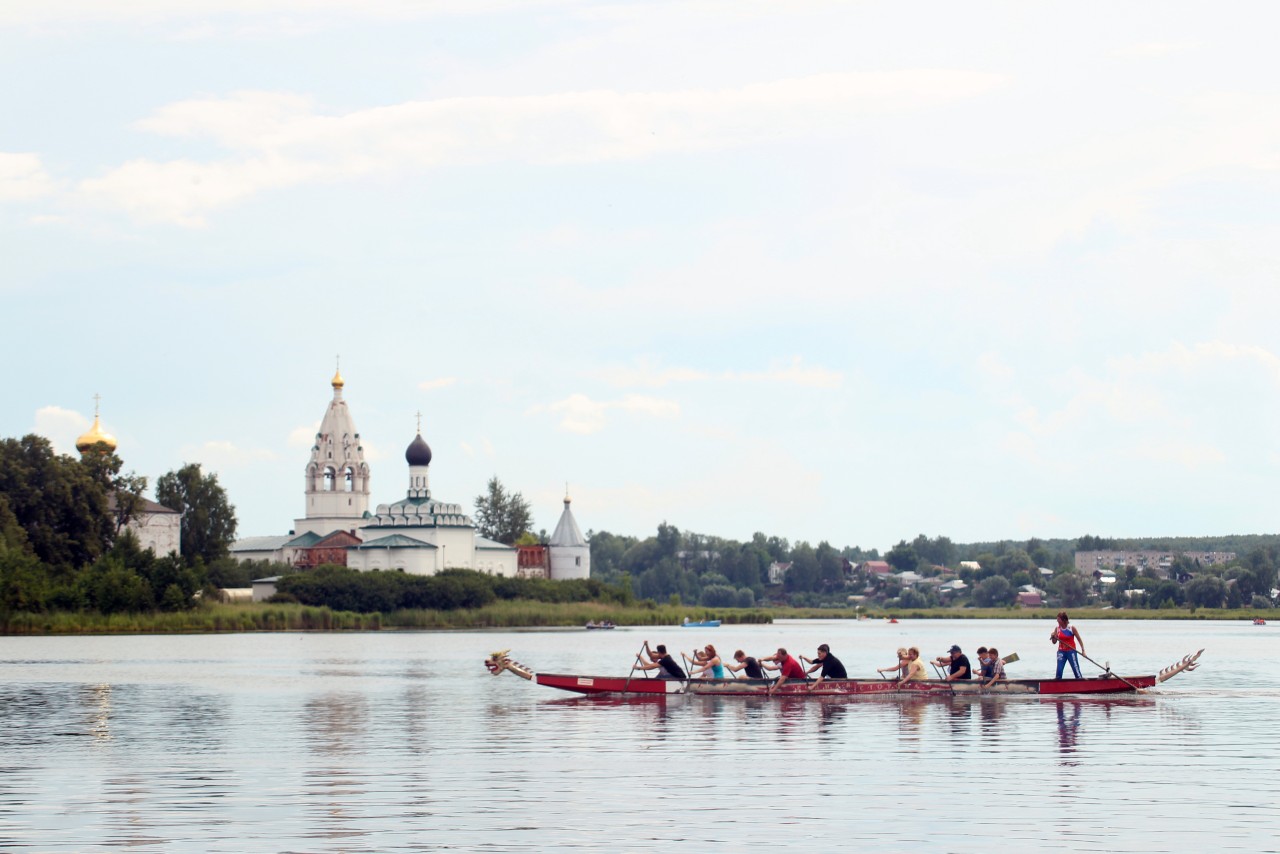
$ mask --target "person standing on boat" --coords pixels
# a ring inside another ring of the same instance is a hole
[[[913,681],[924,680],[928,678],[924,663],[920,658],[920,652],[918,648],[913,646],[907,650],[907,661],[905,675],[898,683],[897,687],[902,688],[909,682]]]
[[[747,678],[756,679],[766,679],[764,671],[758,660],[754,657],[746,656],[743,650],[736,650],[733,656],[737,664],[730,664],[724,665],[730,670],[736,673],[745,670]]]
[[[806,675],[811,674],[821,667],[821,672],[815,681],[808,687],[812,690],[828,678],[835,679],[848,679],[847,672],[843,664],[830,652],[828,644],[824,643],[817,648],[817,658],[806,671]]]
[[[651,660],[647,663],[640,663],[637,668],[645,671],[654,670],[661,670],[657,678],[668,679],[687,680],[688,676],[678,663],[668,654],[665,645],[660,644],[655,647],[653,651],[649,651],[647,640],[644,647]]]
[[[767,694],[771,695],[790,679],[807,680],[807,675],[802,666],[794,657],[790,656],[785,648],[778,648],[776,653],[761,660],[766,669],[781,671],[773,685],[769,687]]]
[[[949,657],[940,657],[935,660],[935,664],[939,666],[948,666],[949,673],[945,681],[965,680],[972,679],[973,675],[972,669],[969,661],[958,645],[952,645],[949,651]]]
[[[1057,615],[1058,624],[1050,635],[1050,641],[1058,644],[1056,679],[1062,679],[1065,666],[1069,663],[1075,678],[1083,679],[1078,662],[1078,654],[1086,654],[1082,637],[1078,629],[1069,625],[1069,618],[1065,610]]]

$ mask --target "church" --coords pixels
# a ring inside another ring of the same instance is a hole
[[[126,529],[132,532],[142,549],[150,549],[158,556],[180,553],[181,514],[177,511],[140,496],[135,496],[135,515],[126,523]],[[76,440],[75,447],[83,457],[90,454],[103,452],[114,453],[118,446],[116,438],[102,428],[99,415],[97,395],[95,395],[95,415],[91,428]],[[114,514],[117,508],[118,497],[114,492],[107,496],[109,510]]]
[[[513,547],[481,537],[461,505],[439,501],[431,495],[429,477],[433,454],[421,433],[421,424],[405,451],[408,484],[403,498],[370,511],[371,475],[359,434],[343,394],[345,383],[339,371],[330,382],[333,393],[312,446],[304,477],[305,516],[295,519],[293,532],[285,536],[244,538],[233,545],[230,553],[238,560],[269,560],[305,568],[331,562],[361,570],[395,570],[430,576],[446,568],[465,568],[502,576],[538,576],[550,578],[585,578],[589,576],[589,546],[571,514],[568,497],[554,535],[547,547]]]

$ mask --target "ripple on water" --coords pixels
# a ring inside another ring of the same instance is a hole
[[[489,678],[478,664],[492,648],[520,647],[521,657],[571,672],[625,672],[640,635],[622,630],[586,643],[571,633],[420,633],[180,638],[19,639],[0,655],[0,849],[80,851],[127,847],[166,851],[667,850],[673,846],[857,848],[973,852],[1018,848],[1081,851],[1269,850],[1280,821],[1280,785],[1273,773],[1280,680],[1260,664],[1274,656],[1230,624],[1107,624],[1089,638],[1127,651],[1135,672],[1152,672],[1183,654],[1170,645],[1208,647],[1204,667],[1143,696],[1124,698],[889,698],[849,699],[674,697],[627,701],[560,696],[511,677]],[[1038,627],[973,621],[962,626],[831,624],[723,628],[721,647],[811,646],[818,635],[859,668],[873,666],[905,638],[942,649],[958,634],[999,639],[1002,648],[1044,646]],[[1043,672],[1048,662],[1023,662],[1021,675]]]

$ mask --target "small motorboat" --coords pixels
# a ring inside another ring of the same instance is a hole
[[[1253,625],[1259,626],[1263,626],[1267,625],[1266,620],[1262,618],[1255,618],[1253,621]]]
[[[720,620],[712,620],[690,621],[687,617],[681,625],[686,628],[707,628],[718,627],[722,624]]]
[[[585,626],[585,629],[590,630],[610,630],[616,628],[615,624],[609,621],[604,621],[597,623],[593,621],[589,621]]]

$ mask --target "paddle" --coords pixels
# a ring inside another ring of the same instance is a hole
[[[1104,667],[1094,660],[1083,653],[1079,651],[1079,655],[1096,666],[1106,674],[1121,681],[1133,689],[1137,693],[1145,693],[1145,691],[1123,677],[1111,672],[1109,667]]]
[[[624,685],[623,693],[625,694],[634,675],[636,668],[640,663],[641,655],[649,651],[647,640],[645,640],[642,647],[637,653],[628,677]],[[645,671],[646,678],[649,678],[649,672]]]

